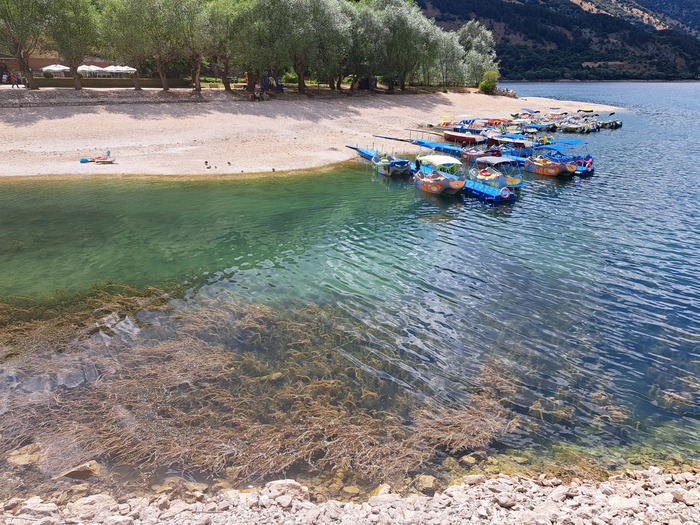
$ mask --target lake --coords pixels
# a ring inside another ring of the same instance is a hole
[[[420,194],[410,183],[382,180],[361,162],[324,173],[272,178],[201,182],[155,179],[116,179],[61,181],[2,181],[0,196],[0,299],[31,298],[39,303],[59,290],[74,294],[106,281],[138,287],[182,283],[188,292],[173,304],[176,312],[213,304],[261,305],[296,317],[316,306],[352,332],[352,346],[330,345],[344,361],[393,388],[379,404],[390,407],[393,395],[406,395],[429,406],[450,407],[464,403],[496,373],[505,393],[500,406],[519,422],[491,444],[490,452],[529,458],[530,464],[560,465],[582,455],[606,471],[651,463],[691,464],[700,460],[700,237],[700,209],[698,205],[700,112],[698,83],[509,83],[527,108],[527,97],[536,96],[609,104],[624,108],[614,116],[624,121],[623,128],[586,135],[587,149],[595,158],[596,176],[570,180],[529,180],[515,204],[492,207],[472,198],[439,199]],[[18,380],[1,388],[11,397]],[[10,374],[11,362],[0,373]]]

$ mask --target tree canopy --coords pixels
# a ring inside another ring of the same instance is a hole
[[[199,89],[200,70],[203,65],[221,74],[228,90],[230,72],[249,72],[250,88],[256,79],[288,73],[296,80],[299,91],[305,91],[309,78],[327,84],[333,89],[340,89],[342,81],[350,77],[353,81],[366,77],[383,77],[384,81],[404,88],[411,83],[446,85],[477,85],[484,71],[497,69],[492,35],[479,22],[470,22],[457,32],[446,32],[425,16],[413,0],[17,0],[0,0],[0,47],[6,49],[28,68],[28,57],[43,44],[56,51],[71,69],[79,89],[78,65],[90,55],[127,63],[140,71],[150,64],[159,74],[164,89],[168,89],[168,75],[174,72],[190,75],[195,89]]]

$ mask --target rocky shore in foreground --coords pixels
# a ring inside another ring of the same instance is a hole
[[[187,500],[173,499],[163,496],[144,497],[118,501],[106,494],[90,495],[62,505],[36,497],[25,499],[13,498],[1,504],[0,523],[7,525],[50,525],[73,524],[136,525],[169,524],[173,525],[342,524],[501,524],[546,525],[554,524],[669,525],[700,525],[700,472],[668,473],[654,466],[646,470],[632,471],[611,477],[605,482],[573,480],[569,484],[555,478],[530,479],[503,475],[490,479],[480,475],[465,476],[460,483],[434,495],[416,494],[405,496],[393,493],[388,485],[381,485],[366,502],[359,503],[331,501],[312,503],[307,488],[292,480],[273,481],[262,488],[249,491],[229,490],[216,495],[194,491]]]

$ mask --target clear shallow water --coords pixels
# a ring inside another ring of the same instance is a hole
[[[595,450],[622,450],[622,457],[643,445],[697,459],[700,424],[700,249],[697,195],[700,149],[693,145],[700,133],[699,84],[590,84],[508,84],[522,97],[545,96],[622,106],[623,129],[586,135],[598,174],[589,180],[531,180],[515,205],[492,208],[472,199],[428,199],[408,184],[379,180],[363,165],[326,174],[257,180],[208,182],[102,180],[63,182],[2,182],[0,194],[0,298],[27,295],[39,298],[59,289],[79,291],[104,280],[139,286],[188,281],[194,284],[190,296],[194,302],[213,296],[288,308],[310,303],[333,306],[368,329],[366,343],[375,358],[363,367],[444,404],[460,399],[479,381],[484,365],[501,371],[516,390],[508,404],[526,421],[504,444],[529,449],[566,442]],[[400,366],[409,381],[387,375],[381,364]]]

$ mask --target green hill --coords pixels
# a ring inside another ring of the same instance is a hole
[[[502,79],[551,80],[562,79],[605,80],[642,79],[651,80],[700,79],[700,40],[694,36],[692,27],[681,30],[676,28],[658,29],[656,27],[679,27],[670,13],[677,13],[683,16],[687,26],[694,20],[690,15],[699,9],[687,6],[684,2],[671,0],[627,2],[619,0],[534,0],[419,0],[422,9],[441,26],[447,29],[456,29],[472,18],[479,20],[495,34]]]

